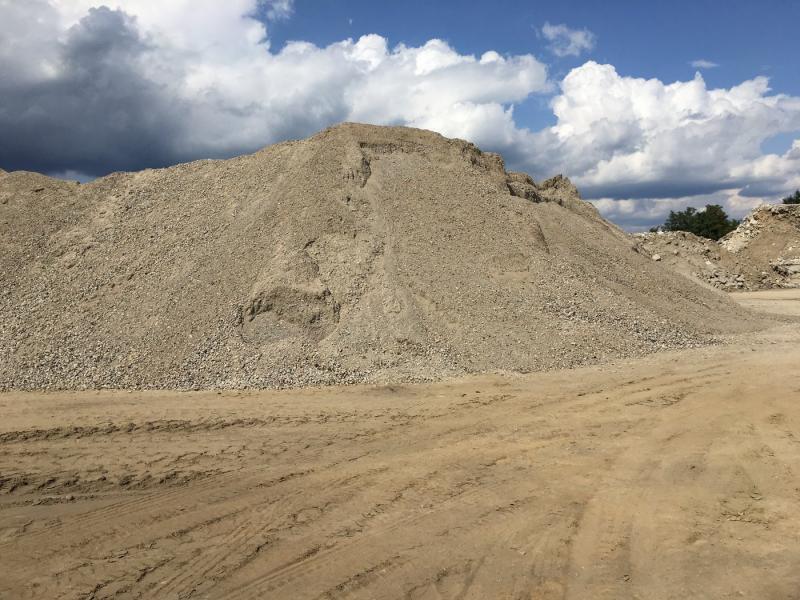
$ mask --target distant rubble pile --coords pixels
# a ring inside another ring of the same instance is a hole
[[[720,240],[720,244],[728,251],[747,260],[752,263],[761,267],[768,266],[781,277],[780,287],[800,287],[800,204],[762,206],[751,213],[738,228]]]
[[[483,371],[529,371],[573,366],[712,342],[718,335],[753,330],[765,323],[721,294],[678,276],[635,251],[628,235],[599,216],[567,179],[559,176],[538,184],[525,174],[506,172],[502,158],[463,141],[416,129],[343,124],[304,140],[277,144],[250,155],[219,161],[204,160],[163,169],[113,174],[84,185],[22,172],[0,173],[0,389],[83,388],[234,388],[425,380]]]
[[[727,255],[726,251],[715,241],[682,231],[660,231],[635,234],[635,238],[643,253],[686,276],[697,279],[720,289],[752,289],[759,286],[750,272]]]
[[[789,205],[778,204],[780,205],[764,205],[757,208],[744,218],[739,226],[720,240],[720,244],[731,252],[736,253],[749,248],[755,240],[764,235],[774,235],[777,227],[781,224],[785,225],[782,229],[796,236],[800,235],[800,205],[787,204]],[[787,240],[787,243],[798,242],[800,237],[796,237],[794,240]],[[775,239],[769,242],[774,243]]]
[[[683,231],[669,232],[664,231],[634,234],[635,239],[642,252],[663,263],[678,272],[723,290],[752,290],[800,286],[800,205],[767,205],[758,208],[748,215],[736,229],[717,242]]]

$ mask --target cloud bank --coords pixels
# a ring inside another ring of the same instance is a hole
[[[537,150],[546,171],[558,170],[570,173],[586,197],[629,201],[614,207],[605,202],[599,205],[610,215],[618,214],[626,206],[638,208],[633,213],[649,222],[661,220],[670,202],[676,206],[719,201],[738,216],[764,200],[772,200],[800,183],[800,139],[782,155],[762,153],[762,144],[777,134],[800,131],[800,98],[770,93],[767,79],[758,77],[728,89],[709,89],[700,75],[689,81],[666,84],[656,79],[644,79],[620,76],[612,66],[589,62],[571,71],[561,83],[561,93],[551,102],[558,123],[545,131],[523,135],[529,148]],[[537,153],[527,156],[527,164],[533,169]],[[645,211],[649,203],[657,211]]]
[[[506,57],[491,49],[479,56],[463,55],[442,40],[433,39],[420,46],[390,45],[386,38],[373,34],[320,47],[304,41],[290,42],[277,51],[270,47],[268,27],[292,14],[293,3],[286,0],[175,0],[157,4],[147,0],[133,0],[101,6],[91,0],[0,0],[0,98],[0,168],[91,175],[165,165],[198,158],[232,156],[284,139],[302,137],[343,120],[422,127],[475,142],[485,149],[503,152],[509,165],[540,178],[560,172],[569,175],[605,214],[633,228],[661,221],[670,208],[717,201],[737,214],[764,200],[773,200],[800,186],[800,139],[782,154],[763,153],[762,145],[773,136],[800,131],[800,98],[771,93],[766,78],[755,78],[728,89],[709,89],[702,77],[672,83],[619,75],[613,66],[589,62],[570,71],[557,86],[548,79],[547,66],[529,54]],[[513,107],[534,94],[550,94],[555,124],[537,132],[518,125]]]
[[[285,0],[266,5],[250,0],[172,0],[167,3],[127,0],[123,8],[30,0],[26,3],[3,2],[0,40],[0,95],[4,100],[0,120],[0,163],[5,169],[26,168],[54,172],[70,169],[96,175],[110,170],[169,164],[202,156],[227,156],[252,150],[282,139],[306,136],[333,123],[345,120],[411,125],[474,138],[484,137],[486,127],[499,123],[513,128],[510,105],[549,87],[546,67],[530,55],[506,57],[490,51],[479,57],[460,54],[443,41],[434,39],[417,48],[401,45],[391,48],[382,36],[370,35],[321,47],[305,42],[290,42],[277,53],[270,50],[266,25],[252,16],[259,10],[282,19],[292,8]]]

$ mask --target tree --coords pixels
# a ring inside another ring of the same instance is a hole
[[[739,221],[727,218],[728,216],[720,205],[707,205],[703,210],[699,211],[693,207],[688,207],[683,211],[671,211],[662,229],[668,231],[687,231],[699,236],[717,240],[727,234],[738,226]]]
[[[783,204],[800,204],[800,190],[796,190],[794,194],[788,196],[782,200]]]

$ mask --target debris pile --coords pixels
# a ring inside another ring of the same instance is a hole
[[[740,226],[717,242],[685,232],[657,232],[634,234],[635,241],[642,252],[663,261],[665,265],[682,274],[727,291],[795,287],[800,286],[800,205],[766,205],[756,209],[741,222]]]

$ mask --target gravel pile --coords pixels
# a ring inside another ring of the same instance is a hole
[[[796,287],[800,286],[800,205],[766,205],[756,209],[743,220],[739,227],[724,237],[718,242],[685,232],[660,232],[635,234],[634,239],[641,252],[682,274],[727,291]]]
[[[795,267],[800,261],[800,205],[766,205],[758,208],[745,218],[737,228],[720,240],[721,246],[733,254],[752,264],[765,269],[769,268],[789,279],[781,283],[785,286],[793,286],[800,285],[800,281],[794,278],[798,271]]]
[[[305,140],[279,144],[250,155],[222,161],[199,161],[166,169],[114,174],[84,185],[23,172],[0,173],[0,389],[272,387],[432,379],[471,372],[536,370],[577,365],[708,343],[718,334],[751,330],[763,324],[718,292],[704,288],[654,262],[623,232],[600,217],[565,177],[536,183],[524,174],[506,172],[501,157],[425,130],[344,124]]]
[[[776,286],[779,278],[775,273],[772,277],[767,273],[763,274],[755,267],[731,254],[716,241],[682,231],[670,232],[660,231],[634,234],[634,238],[642,253],[684,275],[724,291],[751,290],[762,289]]]

